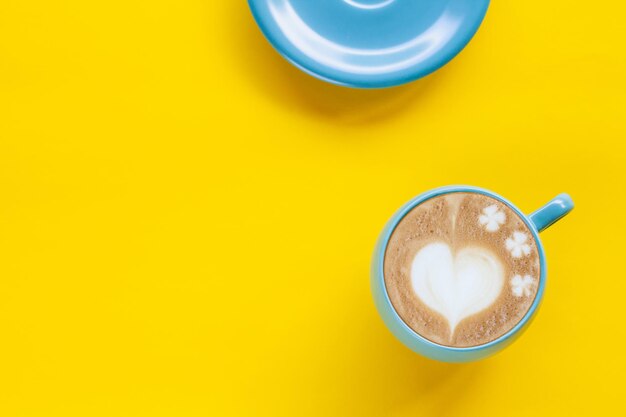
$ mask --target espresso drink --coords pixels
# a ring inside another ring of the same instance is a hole
[[[536,297],[540,275],[540,261],[537,245],[528,227],[516,213],[505,204],[491,197],[476,193],[448,193],[429,199],[413,209],[398,223],[389,240],[384,259],[384,276],[386,289],[394,308],[405,323],[420,335],[438,344],[455,347],[469,347],[485,344],[503,335],[517,324],[529,309]]]

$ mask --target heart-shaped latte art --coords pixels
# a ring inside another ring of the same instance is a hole
[[[504,283],[504,273],[502,265],[496,255],[484,248],[473,246],[468,246],[454,253],[446,243],[439,242],[428,244],[419,251],[413,260],[411,268],[411,282],[413,290],[424,304],[447,319],[452,335],[460,321],[487,308],[492,305],[501,293]]]

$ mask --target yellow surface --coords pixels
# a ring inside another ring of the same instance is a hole
[[[409,86],[383,91],[355,91],[326,85],[285,64],[259,33],[244,1],[1,1],[0,6],[0,416],[347,416],[561,416],[617,415],[623,406],[625,257],[626,105],[625,4],[611,0],[595,6],[563,0],[494,1],[483,26],[469,47],[441,71]],[[376,236],[390,215],[409,198],[429,188],[450,183],[469,183],[495,190],[530,212],[561,191],[570,192],[578,206],[571,215],[542,235],[549,262],[549,282],[542,309],[528,332],[513,346],[491,359],[467,365],[446,365],[420,358],[395,341],[378,317],[369,293],[368,266]]]

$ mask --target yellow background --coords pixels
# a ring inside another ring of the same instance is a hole
[[[625,3],[614,0],[593,5],[561,0],[494,1],[482,28],[466,50],[442,70],[409,86],[381,91],[357,91],[327,85],[299,72],[281,59],[261,36],[243,0],[53,1],[0,0],[0,416],[471,416],[616,415],[623,404],[626,219],[624,215],[626,168]],[[466,183],[491,188],[530,212],[561,191],[570,192],[578,206],[572,214],[542,235],[549,263],[548,287],[541,312],[527,333],[509,349],[485,361],[463,365],[442,364],[418,357],[394,339],[377,316],[369,291],[368,265],[377,234],[399,205],[426,189],[452,183]]]

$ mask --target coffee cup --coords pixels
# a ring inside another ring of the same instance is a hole
[[[379,237],[372,260],[371,286],[376,306],[386,326],[403,344],[421,355],[444,362],[466,362],[485,358],[503,349],[520,336],[533,319],[542,300],[547,277],[545,252],[538,234],[574,209],[573,200],[566,194],[561,194],[528,216],[506,199],[489,190],[470,186],[447,186],[423,193],[406,204],[390,219]]]

